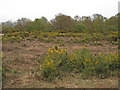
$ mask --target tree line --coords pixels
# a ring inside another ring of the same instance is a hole
[[[117,31],[118,29],[118,18],[120,14],[119,13],[114,16],[113,16],[109,18],[107,18],[103,16],[100,14],[94,14],[91,16],[83,16],[81,17],[77,15],[73,18],[70,16],[59,13],[60,14],[55,15],[55,18],[49,21],[45,18],[47,17],[42,16],[41,18],[37,18],[33,21],[27,18],[23,18],[16,20],[18,21],[12,22],[10,21],[2,22],[2,32],[5,33],[9,31],[9,30],[18,31],[22,31],[26,30],[29,31],[33,30],[37,30],[45,32],[59,32],[63,33],[68,32],[73,32],[77,33],[84,32],[104,32],[112,30],[113,31]]]

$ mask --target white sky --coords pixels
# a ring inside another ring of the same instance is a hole
[[[90,16],[97,13],[109,18],[109,17],[113,16],[118,13],[118,4],[119,0],[0,0],[0,22],[10,20],[14,21],[23,17],[28,18],[32,20],[34,20],[36,18],[41,18],[39,17],[44,16],[49,20],[50,20],[54,18],[56,14],[61,13],[68,15],[69,15],[73,18],[75,15],[82,16]]]

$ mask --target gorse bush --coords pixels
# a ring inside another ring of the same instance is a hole
[[[3,39],[2,37],[3,42],[6,41],[14,42],[18,42],[26,40],[28,40],[32,41],[36,39],[41,42],[52,42],[54,41],[54,43],[63,43],[63,40],[60,38],[56,38],[59,37],[72,37],[72,39],[70,40],[68,40],[68,42],[73,43],[83,43],[81,44],[88,43],[98,41],[106,40],[112,43],[113,44],[117,45],[118,43],[119,38],[118,36],[118,32],[116,31],[112,31],[105,34],[107,35],[105,35],[102,33],[90,33],[86,32],[82,33],[66,33],[50,32],[43,32],[35,30],[33,31],[29,31],[29,32],[25,30],[23,31],[8,31],[8,32],[4,34]],[[97,43],[95,43],[99,45],[101,44]],[[54,40],[55,38],[57,40]]]
[[[43,56],[45,57],[41,59],[43,59],[43,63],[40,68],[41,68],[41,73],[43,78],[45,79],[49,78],[48,79],[52,80],[52,78],[59,76],[58,68],[65,65],[67,61],[68,57],[68,54],[66,49],[60,49],[56,46],[54,47],[52,48],[54,49],[49,48],[46,56]]]
[[[48,81],[54,80],[52,79],[58,76],[58,72],[57,71],[54,63],[53,60],[48,58],[47,61],[46,59],[44,63],[41,67],[42,73],[41,74],[44,78],[44,80],[50,80]]]
[[[73,71],[77,73],[81,73],[84,78],[90,77],[91,76],[95,76],[101,78],[106,78],[110,76],[112,72],[117,71],[117,69],[120,69],[119,63],[118,60],[118,53],[112,54],[102,54],[100,53],[97,55],[96,56],[91,53],[91,51],[87,50],[84,46],[82,50],[79,50],[81,51],[76,50],[71,54],[70,55],[67,51],[67,49],[60,49],[56,46],[54,46],[53,49],[49,48],[47,53],[42,59],[42,65],[40,66],[41,74],[42,78],[46,80],[52,80],[56,78],[57,77],[61,77],[61,71],[73,72]],[[117,75],[116,73],[115,75]]]

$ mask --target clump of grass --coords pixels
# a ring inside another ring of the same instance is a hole
[[[118,45],[118,42],[116,41],[112,41],[112,45]]]
[[[64,46],[65,44],[66,43],[62,42],[61,41],[60,46]]]
[[[37,37],[39,41],[43,41],[44,39],[45,38],[41,35]]]
[[[19,62],[19,58],[16,56],[15,55],[14,60],[17,62]]]
[[[60,43],[64,41],[60,38],[59,38],[54,42],[56,43]]]
[[[23,42],[21,46],[26,47],[27,47],[29,46],[24,43]]]
[[[44,41],[47,43],[55,41],[53,39],[53,38],[49,38]]]
[[[89,44],[92,45],[98,45],[102,46],[104,45],[100,42],[96,41],[93,42]]]

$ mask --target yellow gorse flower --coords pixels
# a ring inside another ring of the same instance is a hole
[[[51,53],[53,53],[53,50],[51,50]]]
[[[95,64],[98,64],[98,60],[97,60]]]
[[[83,45],[83,48],[85,48],[85,45]]]

